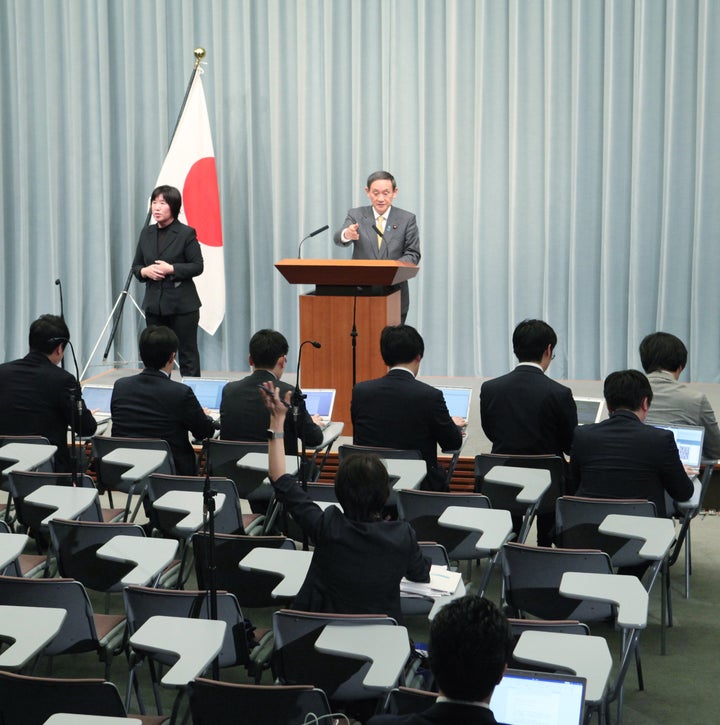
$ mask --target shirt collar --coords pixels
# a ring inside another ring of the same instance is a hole
[[[377,222],[377,219],[381,216],[383,216],[384,220],[387,221],[389,215],[392,208],[390,205],[382,215],[377,212],[374,207],[371,207],[372,209],[375,221]]]
[[[542,367],[539,363],[531,362],[520,362],[517,367],[524,366],[529,366],[534,367],[540,370],[544,373],[545,373],[544,369]]]
[[[484,708],[489,709],[489,704],[481,701],[471,701],[449,698],[443,695],[439,695],[436,700],[437,703],[445,702],[446,703],[460,704],[464,705],[480,707]]]
[[[405,366],[401,365],[397,365],[391,368],[390,367],[390,371],[399,370],[404,371],[415,377],[415,375],[412,370]]]

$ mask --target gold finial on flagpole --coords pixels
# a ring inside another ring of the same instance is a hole
[[[206,49],[199,47],[194,50],[194,55],[196,59],[194,67],[196,69],[199,67],[200,63],[206,54]]]

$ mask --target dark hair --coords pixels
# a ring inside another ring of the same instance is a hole
[[[139,350],[142,361],[147,368],[159,370],[165,366],[169,360],[173,352],[177,351],[179,344],[177,336],[173,330],[165,326],[149,325],[142,332],[139,339]]]
[[[334,485],[336,496],[345,514],[349,519],[357,521],[371,521],[379,518],[390,493],[389,477],[386,466],[377,455],[368,453],[356,453],[343,458],[338,467]]]
[[[44,314],[32,323],[29,330],[28,341],[30,351],[43,353],[47,355],[53,352],[60,343],[64,350],[70,338],[69,330],[63,318],[50,314]]]
[[[661,332],[656,332],[646,336],[642,341],[639,347],[641,362],[646,374],[661,370],[673,372],[686,366],[688,353],[685,344],[677,337],[669,333]]]
[[[404,363],[408,363],[424,355],[424,341],[416,329],[408,325],[386,326],[382,331],[380,341],[380,351],[385,364],[389,367]]]
[[[287,354],[289,349],[287,339],[279,332],[269,329],[262,329],[255,333],[252,337],[249,344],[249,353],[253,366],[257,368],[268,369],[272,369],[275,365],[280,357]]]
[[[180,191],[175,187],[167,185],[162,185],[157,187],[152,191],[151,198],[151,202],[155,200],[158,196],[162,195],[164,200],[169,206],[173,219],[178,219],[182,205],[182,200]]]
[[[514,354],[520,362],[539,362],[543,355],[549,344],[553,350],[557,344],[557,336],[552,327],[542,320],[532,319],[526,319],[519,323],[514,330],[512,340]]]
[[[512,637],[507,619],[494,603],[482,597],[469,595],[451,601],[440,610],[431,623],[429,638],[429,658],[431,668],[440,691],[449,698],[470,701],[484,701],[501,679],[512,650]]]
[[[391,181],[392,186],[393,190],[397,188],[395,179],[392,174],[386,171],[381,170],[371,173],[368,177],[366,187],[369,189],[374,182],[380,180],[387,180]]]
[[[604,396],[609,411],[623,409],[633,411],[638,410],[641,406],[644,398],[648,398],[648,404],[652,402],[653,392],[647,377],[642,372],[632,369],[613,372],[608,375],[604,382]]]

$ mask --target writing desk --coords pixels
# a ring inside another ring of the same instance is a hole
[[[0,654],[0,668],[9,669],[20,669],[32,658],[40,652],[55,636],[59,631],[65,619],[67,612],[64,608],[58,608],[6,605],[0,605],[0,636],[10,638],[15,641],[7,649]]]
[[[268,469],[268,454],[264,452],[250,452],[242,456],[238,461],[236,465],[240,469],[263,472],[267,473]],[[298,471],[298,460],[297,456],[285,455],[285,467],[287,475],[295,476]]]
[[[203,526],[204,506],[204,498],[203,491],[187,491],[173,490],[165,493],[153,502],[153,507],[160,510],[187,514],[174,526],[181,532],[189,534],[199,530]],[[215,513],[221,510],[225,500],[225,494],[217,493],[215,497]]]
[[[167,457],[167,451],[136,448],[126,448],[118,447],[103,457],[102,462],[120,466],[128,466],[128,469],[121,474],[121,479],[124,483],[133,484],[146,478],[163,465]]]
[[[121,580],[122,585],[146,586],[154,581],[157,577],[173,559],[178,549],[178,540],[172,539],[141,537],[122,535],[117,535],[97,549],[96,554],[99,558],[104,559],[123,562],[131,562],[136,564],[135,568],[128,572]]]
[[[45,721],[44,725],[118,725],[122,724],[127,725],[142,725],[142,721],[136,718],[130,717],[105,716],[81,714],[55,713],[50,718]]]
[[[653,561],[663,560],[675,538],[675,529],[672,519],[637,516],[621,514],[608,514],[599,527],[599,532],[608,535],[615,535],[633,539],[639,539],[645,541],[638,553],[641,558]]]
[[[196,677],[202,674],[221,650],[226,628],[226,622],[212,620],[158,615],[151,617],[130,637],[129,642],[132,647],[143,651],[177,655],[180,659],[167,670],[160,683],[168,687],[184,687]]]
[[[525,664],[555,667],[566,669],[587,680],[586,701],[597,704],[604,698],[612,666],[612,660],[606,640],[603,637],[529,630],[522,632],[513,652],[514,658]]]
[[[95,503],[98,494],[96,489],[53,485],[43,485],[24,498],[23,502],[56,510],[42,520],[41,525],[46,526],[50,520],[56,518],[74,520]]]
[[[0,534],[0,571],[3,570],[18,558],[22,552],[28,540],[27,534],[8,533]]]
[[[424,479],[427,473],[427,465],[424,460],[414,459],[399,459],[383,458],[382,460],[388,470],[389,475],[398,479],[393,485],[394,491],[409,489],[416,489]]]
[[[340,625],[335,624],[327,624],[315,642],[315,649],[320,652],[369,661],[371,664],[363,680],[363,686],[369,690],[378,691],[387,691],[396,686],[410,653],[410,645],[407,629],[402,626],[393,626],[378,624]]]
[[[466,588],[464,582],[460,578],[457,588],[453,593],[449,594],[433,596],[431,595],[434,601],[433,605],[428,615],[428,620],[431,621],[442,608],[454,599],[464,596],[466,593]]]
[[[239,563],[239,567],[244,570],[256,570],[278,574],[283,576],[282,580],[273,590],[271,594],[272,598],[294,598],[298,593],[304,582],[312,560],[313,552],[300,550],[262,547],[255,547]]]
[[[55,453],[57,449],[56,445],[42,444],[34,444],[13,442],[0,447],[0,474],[4,475],[14,470],[25,471],[31,471],[41,466],[49,461]]]

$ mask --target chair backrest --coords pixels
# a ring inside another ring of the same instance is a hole
[[[368,692],[363,687],[362,682],[370,666],[370,662],[352,658],[322,653],[315,649],[315,642],[327,624],[340,624],[344,626],[361,626],[369,624],[393,626],[397,624],[395,620],[384,615],[347,615],[303,612],[292,610],[279,610],[273,614],[273,627],[275,646],[273,669],[280,682],[287,684],[311,684],[322,689],[331,700],[347,701],[368,698]]]
[[[476,559],[480,555],[474,547],[481,535],[476,532],[469,532],[442,526],[438,523],[438,519],[448,506],[460,506],[472,508],[490,508],[490,500],[482,494],[449,493],[417,490],[400,490],[397,497],[399,517],[407,521],[415,531],[418,540],[433,541],[442,544],[446,549],[451,560],[464,559]]]
[[[112,592],[121,591],[123,587],[121,580],[136,565],[132,562],[123,562],[97,558],[96,551],[116,535],[144,537],[145,533],[140,525],[129,523],[86,522],[55,519],[50,521],[48,526],[60,576],[77,580],[89,589],[101,592]]]
[[[129,586],[123,590],[127,618],[128,634],[130,636],[151,617],[156,615],[203,619],[210,619],[210,601],[209,592],[196,590],[176,590]],[[250,658],[244,618],[239,604],[234,595],[226,591],[218,590],[217,595],[217,621],[224,621],[227,625],[222,647],[218,657],[219,667],[226,667],[250,663]],[[166,664],[174,663],[178,658],[174,655],[153,654],[153,659]]]
[[[117,688],[113,683],[99,679],[76,679],[41,677],[35,677],[0,671],[0,725],[23,723],[30,725],[43,723],[55,713],[79,714],[123,718],[128,716]]]
[[[92,451],[98,487],[101,492],[117,490],[125,492],[137,490],[137,486],[132,487],[121,479],[122,474],[127,470],[129,466],[106,463],[102,460],[107,454],[118,448],[130,448],[143,450],[158,450],[166,452],[167,456],[164,462],[156,472],[160,473],[175,474],[175,467],[172,453],[169,445],[166,440],[147,438],[127,438],[103,436],[93,436],[92,441]]]
[[[598,549],[605,552],[610,556],[613,567],[637,566],[646,562],[638,553],[643,544],[642,540],[602,534],[598,528],[608,514],[621,514],[654,518],[656,514],[655,503],[640,499],[600,499],[567,496],[558,498],[556,505],[556,542],[559,547],[569,549]]]
[[[276,725],[297,725],[304,722],[307,716],[311,714],[319,718],[326,718],[331,712],[327,697],[323,691],[308,685],[254,685],[223,682],[197,677],[190,685],[190,707],[194,725],[236,725],[248,717],[248,722],[269,723]],[[307,722],[316,722],[311,719]]]
[[[40,528],[41,521],[51,513],[53,509],[25,502],[25,498],[40,487],[46,485],[73,486],[73,479],[72,474],[68,473],[13,471],[8,475],[10,491],[15,508],[18,522],[27,528],[37,532]],[[100,500],[96,499],[94,505],[90,506],[80,515],[79,519],[85,521],[103,521]],[[94,483],[90,477],[83,474],[76,478],[79,487],[88,488],[95,488]]]
[[[423,712],[433,705],[438,697],[438,693],[406,687],[400,687],[390,690],[382,712],[393,715],[406,715]]]
[[[250,471],[237,468],[237,461],[246,454],[251,452],[268,453],[268,443],[253,441],[234,441],[219,439],[208,439],[205,443],[205,467],[212,476],[228,478],[234,482],[239,496],[244,498],[262,483],[267,476],[267,471]]]
[[[216,534],[214,551],[215,565],[215,583],[217,588],[226,590],[234,594],[242,607],[251,608],[277,606],[278,601],[271,596],[271,592],[283,578],[280,574],[257,571],[242,571],[238,564],[252,549],[258,547],[295,549],[294,541],[282,536],[257,536]],[[208,584],[209,537],[201,532],[191,537],[198,588],[206,588]]]
[[[443,545],[435,542],[418,541],[423,556],[430,560],[431,565],[443,566],[450,567],[450,559],[447,551]]]
[[[604,621],[613,618],[615,611],[613,606],[602,602],[578,600],[560,595],[559,588],[563,574],[567,571],[601,573],[609,574],[613,572],[610,558],[606,553],[596,550],[575,550],[528,546],[523,544],[507,543],[503,548],[503,572],[506,600],[513,613],[521,612],[533,618],[558,620],[576,619],[582,622]]]
[[[556,499],[565,493],[565,461],[557,455],[512,455],[484,453],[475,457],[475,491],[487,495],[492,504],[493,508],[506,509],[512,513],[522,515],[526,509],[526,505],[517,503],[515,497],[517,492],[510,487],[491,483],[485,480],[485,475],[495,466],[510,466],[545,469],[549,471],[551,476],[551,484],[541,499],[537,512],[539,514],[554,512]]]
[[[173,491],[192,491],[203,492],[206,478],[161,474],[153,474],[149,477],[146,494],[149,502],[148,513],[151,523],[164,535],[175,538],[185,538],[185,534],[177,530],[175,525],[184,517],[185,513],[154,509],[151,503],[166,493]],[[245,534],[239,497],[234,483],[230,478],[211,477],[210,482],[211,489],[224,495],[223,505],[215,512],[214,523],[216,533],[239,534]]]

